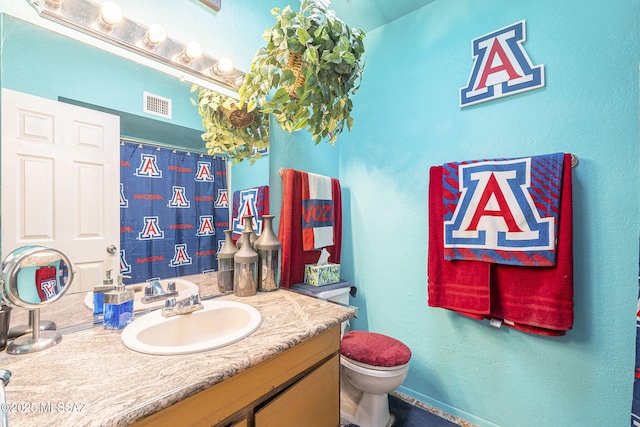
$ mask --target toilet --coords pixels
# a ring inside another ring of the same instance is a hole
[[[407,346],[398,340],[378,333],[358,331],[350,331],[349,321],[342,322],[340,368],[340,415],[342,419],[361,427],[386,427],[390,419],[388,400],[388,394],[400,386],[407,376],[411,351]],[[307,285],[294,285],[293,289],[320,299],[348,305],[352,284],[347,282],[323,288],[311,287]]]
[[[386,427],[390,417],[388,401],[388,394],[401,385],[407,376],[411,351],[407,346],[398,340],[378,333],[358,331],[351,331],[344,335],[341,341],[340,374],[340,414],[341,418],[360,427]]]

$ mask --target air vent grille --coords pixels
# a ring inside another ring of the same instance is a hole
[[[153,114],[159,116],[169,119],[171,119],[172,115],[172,111],[171,100],[157,95],[146,92],[144,92],[143,109],[145,113]]]

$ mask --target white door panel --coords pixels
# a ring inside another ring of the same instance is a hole
[[[2,260],[11,251],[21,246],[39,244],[53,247],[67,254],[77,273],[70,291],[89,290],[101,282],[107,268],[119,272],[118,252],[111,254],[105,249],[111,245],[119,246],[119,117],[107,114],[2,88],[2,161],[1,165],[2,217]]]

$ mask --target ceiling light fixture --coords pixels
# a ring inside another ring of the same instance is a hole
[[[222,58],[218,59],[204,54],[200,45],[194,41],[185,44],[167,37],[165,30],[156,23],[147,27],[126,18],[121,10],[115,3],[108,1],[101,6],[89,0],[25,0],[38,12],[40,16],[127,50],[180,71],[231,90],[237,90],[240,82],[244,81],[244,73],[234,68]],[[219,70],[219,74],[212,71],[214,66]]]

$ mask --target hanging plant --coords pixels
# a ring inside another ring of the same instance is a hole
[[[315,144],[325,140],[333,145],[345,127],[350,130],[353,124],[351,95],[355,94],[359,88],[363,70],[364,32],[358,29],[352,29],[336,16],[333,10],[328,9],[329,0],[301,0],[300,12],[295,12],[289,5],[283,9],[275,8],[270,11],[277,18],[274,27],[265,31],[262,36],[268,44],[257,51],[243,85],[239,89],[240,105],[246,105],[248,111],[258,111],[272,114],[281,127],[288,132],[307,128]]]
[[[230,97],[219,93],[213,90],[193,85],[191,89],[192,93],[197,91],[197,100],[191,99],[192,104],[198,107],[198,112],[202,118],[202,122],[205,132],[201,136],[210,155],[218,155],[227,157],[236,163],[248,158],[252,164],[260,157],[259,150],[269,147],[269,115],[256,110],[248,112],[246,106],[239,108],[238,102]]]

